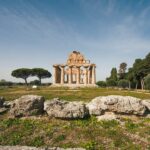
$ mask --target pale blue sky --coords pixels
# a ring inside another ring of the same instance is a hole
[[[146,54],[150,52],[150,0],[0,0],[0,79],[4,79],[14,81],[22,81],[11,77],[11,70],[21,67],[27,67],[31,68],[36,67],[42,67],[52,72],[52,65],[56,63],[65,63],[68,55],[73,50],[77,50],[84,54],[86,58],[92,60],[90,61],[97,64],[97,80],[104,80],[109,74],[112,67],[118,67],[121,62],[126,62],[130,67],[136,58],[143,58]]]

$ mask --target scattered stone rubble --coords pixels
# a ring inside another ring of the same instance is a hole
[[[98,120],[104,120],[102,119],[108,120],[115,119],[117,114],[121,115],[125,115],[148,116],[150,115],[150,100],[142,100],[134,97],[128,96],[115,96],[117,95],[103,96],[97,97],[92,100],[88,103],[87,104],[83,102],[79,101],[75,101],[71,102],[59,99],[60,98],[53,98],[55,99],[45,101],[44,97],[35,95],[25,95],[11,102],[8,102],[3,99],[5,98],[0,97],[0,114],[5,111],[9,109],[9,112],[10,116],[15,117],[25,117],[32,116],[43,115],[43,113],[47,114],[49,118],[53,117],[61,119],[82,119],[86,117],[88,117],[92,115],[98,116]]]

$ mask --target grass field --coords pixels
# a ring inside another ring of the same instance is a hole
[[[13,100],[23,95],[29,94],[33,94],[40,95],[45,97],[45,99],[50,99],[58,97],[63,99],[73,101],[71,100],[82,101],[89,101],[94,98],[98,96],[115,95],[131,96],[143,99],[150,99],[150,93],[133,91],[125,90],[121,90],[109,88],[83,88],[73,89],[57,87],[56,88],[48,87],[41,87],[37,89],[32,89],[29,87],[17,86],[17,87],[4,88],[0,88],[0,96],[2,96],[6,98],[6,100]]]
[[[140,118],[131,116],[122,118],[121,122],[113,121],[104,121],[98,122],[95,116],[81,120],[69,120],[49,119],[45,116],[41,117],[24,119],[10,119],[7,113],[0,116],[0,145],[21,145],[38,146],[36,147],[45,146],[76,147],[83,147],[89,150],[113,150],[117,149],[128,150],[141,150],[150,149],[150,119],[142,117]],[[95,97],[105,95],[125,95],[137,97],[143,99],[150,99],[150,93],[132,91],[124,90],[113,89],[93,88],[72,89],[64,88],[59,88],[41,87],[38,89],[33,89],[22,87],[14,87],[10,88],[0,88],[0,96],[4,96],[8,100],[12,100],[26,94],[33,94],[40,95],[44,96],[47,100],[51,99],[55,97],[59,97],[69,101],[75,100],[78,101],[84,101],[88,102]]]

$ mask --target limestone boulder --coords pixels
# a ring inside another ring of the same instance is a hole
[[[146,109],[145,107],[142,103],[140,99],[129,96],[120,96],[113,95],[109,96],[102,96],[94,98],[92,101],[87,104],[87,108],[89,109],[89,113],[92,115],[97,115],[97,116],[101,115],[105,112],[113,112],[121,114],[126,114],[143,115],[145,113]]]
[[[142,104],[146,107],[149,112],[150,110],[150,100],[142,100]]]
[[[44,111],[44,97],[40,96],[32,95],[26,95],[24,96],[23,96],[15,100],[11,103],[10,114],[12,116],[17,117],[21,117],[30,116],[39,115],[43,113]]]
[[[46,150],[43,148],[39,148],[26,146],[0,146],[0,150]]]
[[[74,119],[81,118],[81,119],[87,116],[88,114],[88,110],[83,102],[69,102],[61,100],[57,98],[52,99],[54,100],[45,101],[44,105],[44,109],[47,113],[49,117],[52,117],[66,119]]]
[[[8,108],[2,107],[4,108],[0,108],[0,114],[2,114],[8,111]]]
[[[150,113],[145,116],[146,118],[150,118]]]
[[[118,116],[115,114],[111,112],[106,113],[104,115],[98,116],[97,115],[97,120],[100,121],[106,121],[117,120],[118,122]]]
[[[15,102],[11,101],[4,101],[3,106],[3,107],[8,108],[12,107],[10,106]]]
[[[46,148],[44,147],[40,148],[27,146],[0,146],[0,150],[86,150],[82,148],[67,148],[65,149],[66,148],[52,147],[53,148],[47,147]]]
[[[4,106],[3,105],[4,101],[5,101],[3,97],[0,97],[0,108]]]

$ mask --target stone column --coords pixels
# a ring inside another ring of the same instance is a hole
[[[89,67],[88,70],[88,84],[90,84],[90,77],[91,71],[91,67]]]
[[[72,84],[72,66],[69,66],[69,82],[67,83]]]
[[[57,70],[56,66],[53,66],[54,71],[53,74],[53,84],[56,84],[57,74]]]
[[[96,82],[96,77],[95,66],[93,66],[92,69],[92,84],[95,84]]]
[[[68,73],[67,75],[67,84],[68,82]]]
[[[85,71],[84,82],[85,86],[88,82],[88,69],[89,68],[85,67]]]
[[[64,84],[64,66],[61,66],[61,84]]]
[[[77,79],[76,84],[80,84],[80,67],[77,67]]]

